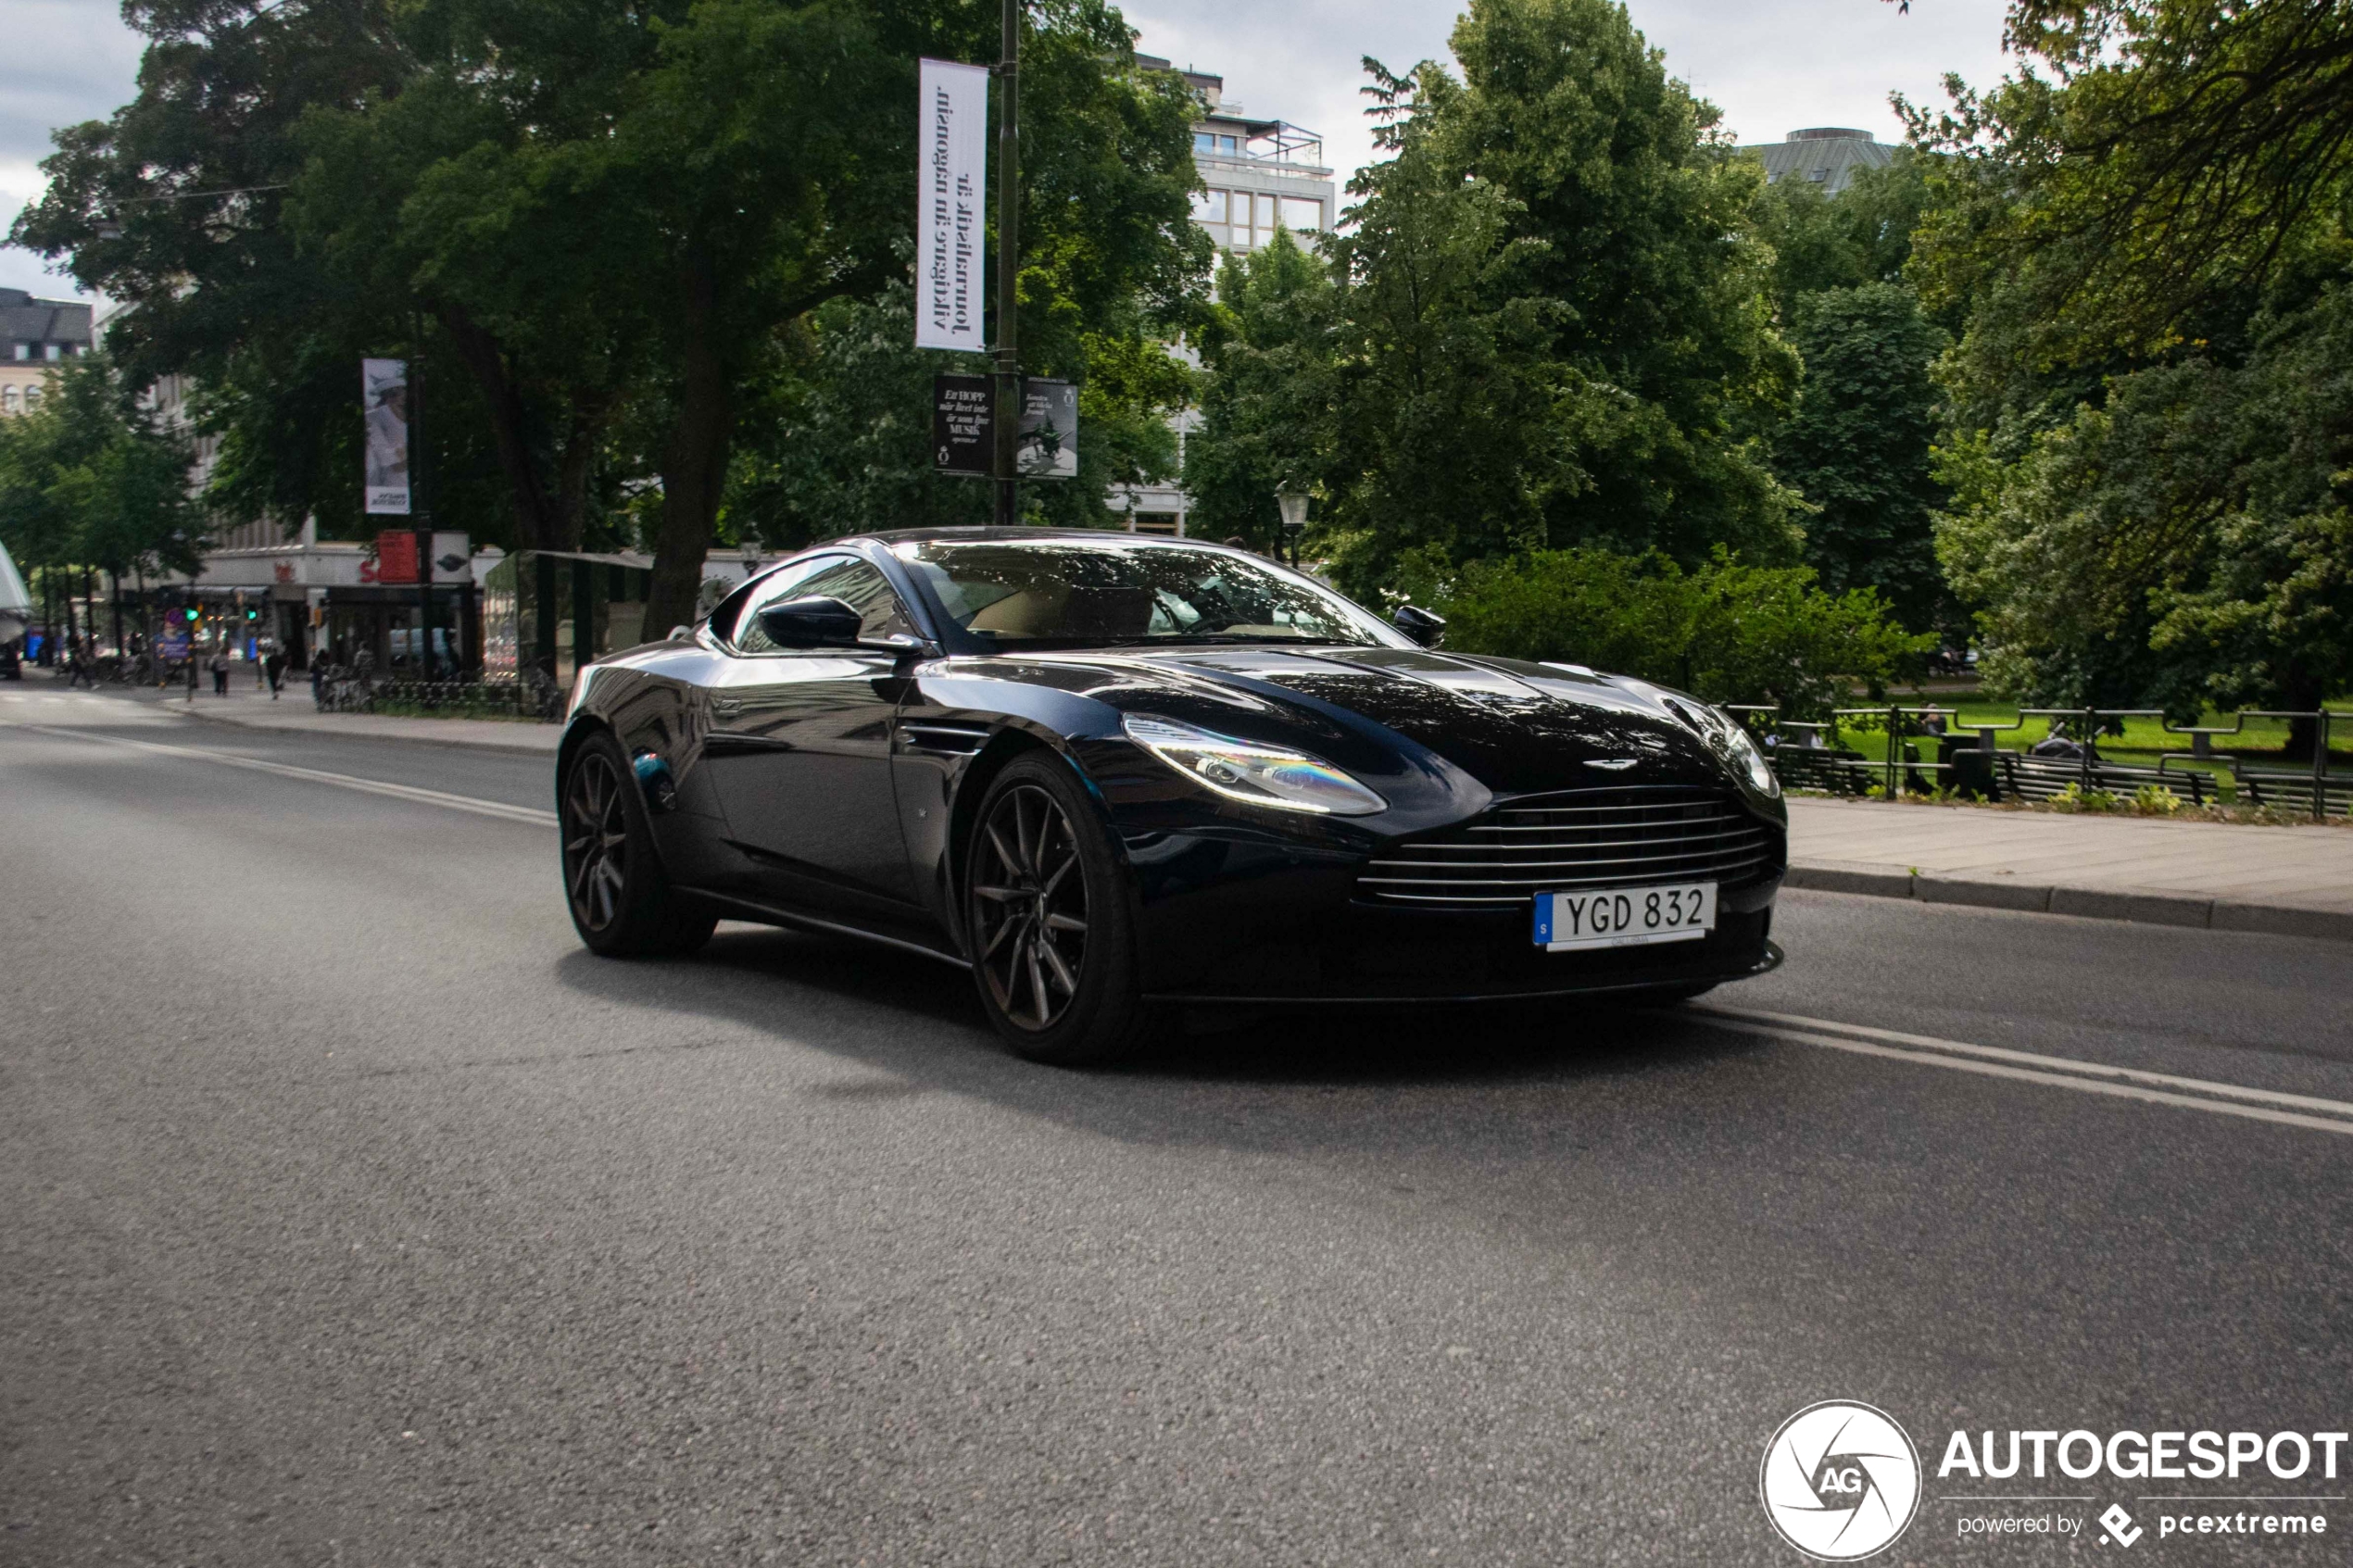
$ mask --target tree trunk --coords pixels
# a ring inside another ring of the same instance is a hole
[[[724,483],[732,440],[732,380],[717,342],[715,280],[709,257],[698,249],[689,253],[681,314],[684,336],[678,403],[661,454],[662,503],[644,626],[649,637],[697,621],[700,585]]]
[[[576,402],[567,422],[573,438],[559,458],[567,471],[576,456],[583,471],[576,485],[566,470],[556,492],[547,487],[527,435],[527,409],[497,337],[474,322],[461,307],[442,304],[434,311],[484,396],[499,465],[508,481],[515,511],[517,548],[523,551],[577,549],[580,540],[582,511],[577,500],[585,494],[585,464],[594,441],[582,430],[585,420]],[[563,489],[570,487],[574,504],[567,509]]]

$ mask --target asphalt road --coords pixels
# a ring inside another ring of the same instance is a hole
[[[1797,1563],[1759,1505],[1758,1465],[1782,1420],[1818,1399],[1867,1399],[1904,1424],[1929,1469],[1918,1517],[1878,1562],[2041,1562],[2118,1551],[2098,1537],[1958,1539],[1965,1515],[2135,1512],[2134,1562],[2343,1562],[2353,1507],[2323,1500],[2324,1538],[2160,1539],[2147,1494],[2342,1497],[2346,1481],[1973,1483],[1934,1473],[1952,1429],[2343,1431],[2353,1414],[2353,1113],[2067,1066],[2095,1063],[2327,1102],[2353,1102],[2353,952],[2339,945],[1806,894],[1782,897],[1783,971],[1707,999],[1815,1022],[1568,1010],[1269,1020],[1188,1037],[1129,1069],[1085,1075],[1026,1065],[997,1048],[960,974],[917,959],[732,924],[696,960],[616,965],[580,950],[561,909],[544,762],[227,732],[95,701],[0,708],[0,1563]],[[2065,1060],[2057,1067],[1893,1039],[1871,1029]],[[2069,1504],[1944,1501],[2005,1492],[2080,1495]]]

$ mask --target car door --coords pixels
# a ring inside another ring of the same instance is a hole
[[[900,655],[859,648],[787,649],[776,646],[759,627],[758,611],[786,599],[820,596],[837,597],[862,612],[865,638],[913,633],[913,627],[881,571],[860,558],[837,554],[794,564],[762,583],[739,611],[728,636],[728,658],[711,691],[711,731],[705,754],[733,843],[749,862],[743,877],[761,896],[793,907],[900,922],[912,914],[913,893],[893,792],[890,724],[903,682],[894,672]]]

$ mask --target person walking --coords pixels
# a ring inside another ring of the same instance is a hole
[[[283,656],[278,648],[272,646],[264,654],[260,663],[271,698],[274,702],[280,698],[283,666]]]
[[[211,659],[209,666],[212,674],[215,696],[225,697],[228,694],[228,687],[231,666],[225,648],[217,650]]]

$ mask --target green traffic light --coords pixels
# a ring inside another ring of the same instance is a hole
[[[190,607],[183,611],[184,616],[187,621],[193,622],[198,620],[200,615],[199,609],[194,607]]]

